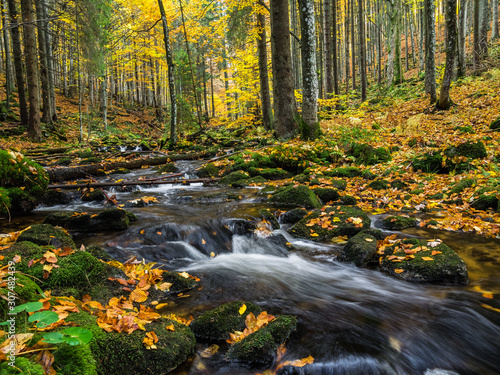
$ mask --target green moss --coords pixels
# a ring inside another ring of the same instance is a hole
[[[89,344],[74,346],[66,344],[58,344],[58,349],[53,352],[55,360],[53,366],[56,370],[58,375],[97,375],[96,362],[94,358]]]
[[[219,175],[219,168],[211,162],[196,170],[197,175],[201,178],[216,177]]]
[[[255,176],[255,177],[238,180],[230,184],[231,187],[239,188],[243,188],[249,186],[253,184],[266,184],[268,181],[261,176]]]
[[[177,272],[173,271],[165,271],[162,275],[163,281],[173,284],[169,289],[169,294],[173,294],[187,291],[197,287],[199,284],[199,282],[191,278],[187,278],[182,276]]]
[[[497,210],[499,201],[496,195],[496,194],[487,195],[483,194],[475,198],[473,202],[471,203],[471,207],[476,209],[485,211],[491,208],[494,210]]]
[[[292,186],[284,187],[279,189],[274,193],[270,199],[270,201],[279,206],[297,206],[307,208],[319,208],[322,206],[320,200],[308,186],[300,185],[296,187]]]
[[[486,149],[484,143],[480,141],[474,142],[468,141],[453,147],[449,148],[444,152],[448,157],[452,157],[456,155],[466,157],[472,159],[481,159],[487,157]]]
[[[375,148],[369,144],[361,143],[355,143],[351,145],[348,154],[356,158],[356,164],[370,165],[374,165],[383,162],[389,161],[391,158],[390,153],[388,149],[383,147]]]
[[[416,225],[416,219],[406,216],[389,216],[382,220],[382,226],[384,229],[393,230],[400,230],[408,228],[413,227]]]
[[[390,187],[390,183],[386,180],[375,180],[368,184],[367,187],[374,190],[382,190],[387,189]]]
[[[390,247],[385,248],[383,257],[380,263],[383,270],[396,277],[407,281],[464,284],[468,283],[468,274],[465,262],[450,248],[444,244],[440,244],[436,246],[431,246],[427,242],[413,238],[401,242],[406,245],[405,250],[417,249],[412,258],[406,254],[401,244],[397,244]],[[391,255],[398,256],[401,261],[395,262],[393,258],[389,259]],[[432,256],[432,251],[440,252]],[[404,270],[401,272],[396,272],[396,270]]]
[[[229,333],[233,333],[235,331],[243,331],[245,328],[245,317],[251,312],[256,316],[261,312],[261,308],[247,301],[237,301],[222,305],[212,310],[206,312],[191,322],[190,327],[197,338],[210,341],[215,340],[222,341],[230,338]],[[245,314],[240,314],[239,310],[244,303],[246,306]]]
[[[75,244],[70,235],[60,228],[55,227],[49,224],[38,224],[32,225],[29,229],[25,231],[20,234],[17,240],[19,242],[28,241],[42,246],[49,245],[62,248],[67,247],[75,248]]]
[[[293,177],[293,181],[295,181],[302,184],[310,181],[310,177],[308,175],[302,174],[300,174]]]
[[[377,261],[377,242],[376,238],[369,234],[364,232],[360,232],[351,238],[349,240],[338,256],[338,261],[353,263],[359,267],[367,267],[369,264]]]
[[[306,216],[291,227],[288,232],[296,237],[308,239],[314,241],[327,241],[338,236],[347,236],[351,237],[355,235],[359,232],[370,227],[371,221],[369,217],[360,209],[356,207],[341,205],[342,206],[328,207],[322,212],[315,211]],[[329,227],[323,229],[322,222],[329,221]],[[353,223],[354,219],[362,219],[359,224]],[[321,216],[321,223],[318,220]],[[320,214],[326,213],[326,216]],[[308,226],[307,224],[314,224]]]
[[[362,171],[361,176],[362,177],[366,180],[373,180],[377,178],[377,175],[369,170],[367,169],[366,169]]]
[[[271,224],[273,230],[279,229],[280,227],[280,225],[277,219],[271,211],[270,209],[261,209],[259,212],[263,218],[264,219]]]
[[[161,166],[158,170],[159,173],[173,173],[177,172],[177,168],[174,163],[166,163],[165,165]]]
[[[336,168],[330,171],[326,171],[322,172],[327,176],[334,177],[341,177],[348,178],[360,176],[362,173],[360,169],[356,167],[339,167],[341,168]]]
[[[27,358],[22,356],[16,356],[15,363],[15,367],[10,366],[8,362],[4,361],[0,363],[0,373],[3,375],[16,375],[20,374],[31,375],[45,375],[45,371],[43,370],[42,366],[37,363],[31,361]]]
[[[306,210],[302,208],[296,208],[288,211],[281,215],[280,218],[284,224],[294,224],[301,220],[303,218],[308,214],[307,210]]]
[[[136,216],[124,210],[116,208],[111,208],[103,211],[95,216],[87,213],[83,213],[75,216],[72,212],[60,212],[51,214],[45,218],[44,223],[61,226],[67,229],[85,232],[113,230],[122,230],[126,229],[130,226],[130,222],[137,220]]]
[[[403,190],[407,188],[408,186],[408,184],[407,183],[403,181],[398,179],[399,180],[393,180],[391,183],[391,187],[399,190]]]
[[[167,373],[186,360],[187,356],[193,352],[195,342],[193,334],[188,327],[168,319],[161,319],[145,326],[146,331],[136,330],[130,334],[114,332],[106,332],[96,325],[96,317],[83,312],[70,314],[66,319],[66,321],[75,323],[89,330],[94,334],[90,344],[90,349],[96,362],[97,374],[102,375],[131,375],[142,374],[147,369],[148,374],[159,375]],[[142,342],[146,332],[155,332],[159,340],[156,344],[157,350],[147,350]],[[174,325],[174,331],[167,330],[165,326]]]
[[[291,173],[280,168],[268,168],[264,169],[255,169],[257,175],[259,175],[268,180],[278,180],[290,178],[292,175]]]
[[[450,194],[459,194],[463,192],[466,189],[475,185],[476,181],[475,179],[463,179],[453,186],[449,191]]]
[[[240,171],[236,171],[228,174],[222,178],[220,179],[218,183],[222,185],[229,185],[239,180],[242,180],[250,178],[250,174],[248,172]]]
[[[347,187],[347,183],[345,180],[331,179],[329,183],[335,188],[338,190],[345,191],[346,187]]]
[[[316,188],[312,190],[321,200],[325,204],[329,202],[337,201],[340,197],[338,192],[336,189],[328,188]]]
[[[109,261],[112,259],[106,251],[101,246],[97,245],[88,245],[85,250],[92,255],[97,258],[105,261]]]
[[[296,328],[297,321],[295,317],[287,315],[283,315],[276,318],[268,324],[259,330],[251,334],[232,346],[227,353],[227,359],[239,361],[249,364],[265,365],[272,363],[275,357],[277,348],[285,341]]]
[[[492,130],[496,131],[500,131],[500,116],[499,116],[490,124],[489,128]]]

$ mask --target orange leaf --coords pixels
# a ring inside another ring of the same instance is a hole
[[[421,259],[425,261],[433,261],[434,259],[430,257],[422,257]]]
[[[166,325],[166,329],[170,331],[175,331],[175,328],[173,324],[171,324],[167,326]]]
[[[399,274],[405,271],[404,270],[404,269],[394,269],[394,272],[398,274]]]
[[[433,250],[431,254],[433,256],[440,254],[442,254],[442,252],[441,251]]]
[[[146,292],[140,289],[141,288],[137,288],[130,294],[129,299],[130,301],[135,302],[141,303],[147,300],[147,296]]]

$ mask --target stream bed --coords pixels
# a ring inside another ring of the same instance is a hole
[[[170,298],[167,313],[189,316],[196,315],[227,302],[242,300],[254,302],[272,314],[292,314],[298,317],[298,329],[288,341],[284,361],[314,356],[314,364],[295,370],[282,370],[282,374],[323,374],[327,375],[388,374],[476,374],[481,375],[500,374],[500,240],[460,233],[442,232],[413,228],[404,231],[404,235],[425,238],[440,238],[460,255],[467,264],[471,282],[467,286],[416,284],[400,281],[375,269],[363,269],[335,261],[341,245],[312,243],[290,237],[282,228],[268,238],[244,230],[246,222],[260,220],[259,209],[272,207],[260,198],[257,189],[232,189],[215,186],[159,185],[130,192],[114,192],[119,203],[145,196],[154,196],[159,203],[140,208],[128,208],[140,218],[127,231],[85,234],[73,233],[77,246],[93,244],[101,245],[114,258],[122,262],[134,255],[163,264],[165,269],[187,271],[201,279],[202,290],[192,290],[186,298]],[[259,371],[227,362],[223,358],[223,348],[211,358],[204,358],[198,354],[210,345],[201,343],[197,347],[198,351],[187,363],[176,370],[174,374],[254,374]],[[57,211],[101,211],[103,204],[75,201],[65,206],[39,207],[30,218],[15,221],[1,231],[14,230],[43,220],[49,213]],[[213,200],[209,202],[199,197],[231,191],[242,198],[238,201]],[[177,162],[176,166],[190,178],[199,162]],[[154,172],[145,169],[118,177],[129,179]],[[283,242],[272,240],[283,235],[295,250],[289,251]],[[372,217],[372,225],[376,225],[378,217]],[[144,236],[144,232],[157,235]]]

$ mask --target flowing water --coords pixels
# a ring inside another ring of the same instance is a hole
[[[333,375],[392,374],[500,374],[500,241],[477,236],[445,232],[431,232],[418,229],[406,231],[406,235],[428,238],[439,237],[461,255],[469,267],[471,282],[468,286],[414,284],[397,280],[374,269],[362,269],[335,261],[340,245],[310,243],[292,238],[283,230],[276,231],[268,238],[247,231],[249,221],[258,221],[260,208],[271,207],[260,200],[257,189],[231,190],[243,198],[239,201],[209,200],[201,196],[229,191],[219,187],[160,185],[131,192],[114,192],[120,203],[143,196],[155,196],[160,203],[141,208],[130,208],[140,219],[126,231],[92,234],[75,234],[76,243],[101,245],[116,259],[123,261],[133,255],[163,264],[166,269],[185,270],[201,278],[202,289],[189,292],[187,298],[172,298],[167,311],[181,315],[195,315],[226,302],[241,300],[250,300],[272,314],[292,314],[298,317],[298,329],[288,341],[285,360],[293,360],[313,355],[315,363],[300,369],[281,370],[283,374],[329,374]],[[255,370],[225,362],[222,353],[203,359],[198,353],[209,345],[198,344],[198,352],[188,363],[177,370],[175,374],[254,374]],[[64,210],[91,212],[102,209],[102,204],[77,202],[68,205],[36,209],[32,222],[41,221],[49,212]],[[176,165],[188,175],[198,164],[194,162],[181,162]],[[143,170],[123,177],[132,178],[153,171]],[[295,250],[288,251],[284,242],[291,242]],[[482,294],[481,290],[493,291],[493,297]]]

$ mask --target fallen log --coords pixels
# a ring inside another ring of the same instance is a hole
[[[29,149],[25,150],[24,154],[28,156],[36,154],[52,154],[63,153],[72,148],[68,147],[62,147],[62,148],[42,149]]]
[[[100,170],[108,171],[120,168],[133,169],[138,169],[144,166],[149,166],[165,164],[171,161],[184,160],[194,160],[199,159],[205,156],[204,152],[199,153],[180,154],[168,156],[163,156],[151,158],[142,158],[125,161],[121,161],[86,165],[71,167],[56,167],[46,169],[50,181],[53,182],[79,179],[88,176],[94,176],[98,175]]]
[[[179,184],[188,185],[192,183],[209,183],[218,181],[221,178],[200,178],[196,179],[185,179],[163,180],[138,180],[132,181],[110,182],[93,182],[78,184],[56,184],[47,186],[48,189],[66,189],[89,188],[95,188],[117,186],[144,185],[150,185],[173,184]]]

